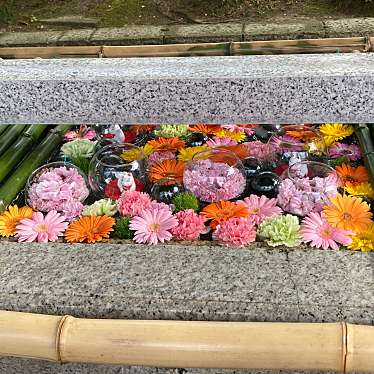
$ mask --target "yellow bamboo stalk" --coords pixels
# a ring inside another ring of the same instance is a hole
[[[178,44],[154,45],[124,46],[59,46],[37,47],[4,47],[0,48],[0,58],[34,58],[38,57],[45,58],[98,57],[116,58],[135,57],[166,57],[189,56],[209,56],[261,54],[281,54],[304,53],[335,53],[364,52],[373,51],[373,38],[355,37],[349,38],[302,39],[294,40],[275,40],[259,41],[237,42]]]
[[[104,364],[138,365],[156,367],[181,367],[204,368],[334,371],[343,372],[374,372],[374,327],[353,325],[342,323],[264,323],[228,322],[160,321],[108,320],[80,319],[69,316],[64,317],[0,311],[0,356],[12,356],[48,360],[58,362],[78,362]]]

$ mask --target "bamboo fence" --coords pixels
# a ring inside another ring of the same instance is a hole
[[[373,52],[374,38],[360,37],[346,38],[307,39],[237,42],[207,43],[185,44],[153,45],[127,46],[61,46],[39,47],[4,47],[0,48],[0,58],[65,58],[80,57],[91,58],[140,57],[172,57],[195,56],[231,56],[272,54],[335,53]]]
[[[374,371],[374,327],[339,323],[310,324],[300,323],[269,323],[166,321],[109,320],[80,319],[69,316],[56,316],[4,311],[0,311],[0,355],[47,360],[62,363],[75,363],[79,362],[105,364],[138,365],[156,367],[223,368],[232,369],[260,369],[311,370],[349,372],[355,371],[364,372]]]

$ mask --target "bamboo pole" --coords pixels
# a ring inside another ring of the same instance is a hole
[[[367,124],[359,124],[355,126],[355,133],[359,141],[365,165],[369,172],[373,186],[374,186],[374,145],[372,140],[370,131]]]
[[[350,325],[345,323],[268,323],[169,321],[108,320],[79,319],[69,316],[56,316],[0,311],[0,355],[41,359],[59,362],[80,362],[104,364],[138,365],[156,367],[174,367],[287,370],[350,371],[374,371],[374,327]]]
[[[0,48],[0,58],[59,58],[82,57],[116,57],[120,58],[129,57],[172,57],[195,56],[220,56],[224,55],[273,54],[310,53],[334,53],[367,52],[371,50],[372,43],[370,38],[358,37],[353,37],[349,38],[302,39],[296,40],[279,40],[236,42],[180,44],[148,45],[132,46],[64,46],[42,47],[6,47]]]

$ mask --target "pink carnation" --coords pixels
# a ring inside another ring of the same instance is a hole
[[[16,227],[16,237],[19,242],[38,242],[45,243],[49,241],[53,242],[57,241],[59,236],[62,236],[64,231],[67,229],[69,223],[65,222],[65,217],[61,215],[55,211],[51,211],[44,217],[41,212],[34,212],[31,219],[26,218],[21,220],[19,224]]]
[[[254,222],[257,226],[267,218],[282,214],[282,209],[277,206],[277,199],[270,199],[265,196],[260,197],[253,194],[246,198],[242,201],[247,205],[249,212],[249,218]]]
[[[305,243],[309,243],[313,247],[327,249],[329,248],[337,250],[339,248],[338,244],[345,245],[349,245],[352,241],[350,236],[352,232],[339,229],[328,224],[326,220],[322,216],[320,213],[310,213],[310,215],[303,220],[300,231],[302,238]]]
[[[254,141],[252,142],[244,143],[247,147],[250,156],[255,158],[259,161],[264,161],[268,160],[272,157],[273,151],[273,149],[270,144],[263,143],[260,141]]]
[[[178,225],[178,221],[172,214],[170,210],[155,208],[150,208],[144,210],[132,219],[129,228],[135,231],[134,240],[138,243],[156,244],[159,242],[169,241],[172,237],[171,230]]]
[[[253,222],[246,218],[238,218],[234,217],[236,218],[231,218],[217,226],[217,227],[213,234],[213,239],[218,241],[227,245],[231,245],[239,247],[246,245],[256,240],[256,231]]]
[[[122,216],[133,216],[137,215],[143,211],[143,210],[151,207],[152,201],[150,197],[147,193],[136,191],[124,191],[121,195],[117,201],[117,208],[119,212]]]
[[[197,240],[201,234],[205,232],[206,228],[204,224],[205,218],[199,215],[192,209],[182,211],[178,212],[175,216],[178,221],[178,226],[177,226],[171,230],[174,237],[178,240]]]

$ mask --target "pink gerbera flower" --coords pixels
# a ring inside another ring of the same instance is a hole
[[[206,232],[206,228],[204,224],[205,220],[203,216],[198,215],[192,208],[187,210],[181,211],[176,214],[176,217],[178,221],[178,226],[174,227],[171,231],[174,237],[178,240],[197,240],[202,233]]]
[[[56,211],[49,211],[45,217],[43,215],[41,212],[34,212],[31,219],[22,219],[16,227],[16,237],[19,242],[32,242],[36,241],[38,242],[45,243],[49,241],[53,242],[57,241],[59,236],[62,236],[64,231],[67,229],[69,223],[65,222],[65,217],[60,214]]]
[[[238,142],[228,137],[218,138],[220,137],[213,137],[213,139],[209,139],[206,143],[207,145],[212,147],[219,146],[230,146],[237,145],[238,143]]]
[[[253,194],[246,198],[242,201],[247,205],[249,212],[249,217],[254,223],[254,224],[258,225],[263,222],[266,218],[271,217],[282,214],[282,209],[277,206],[277,200],[268,198],[263,195],[260,197]]]
[[[65,140],[70,141],[72,141],[79,138],[84,139],[91,140],[95,138],[96,136],[96,132],[92,129],[88,127],[85,125],[81,125],[79,129],[75,131],[74,130],[67,132],[64,136]]]
[[[133,216],[137,215],[145,209],[151,207],[152,201],[150,197],[147,193],[136,191],[124,191],[121,195],[117,201],[117,208],[119,212],[122,216]]]
[[[160,163],[165,160],[171,159],[175,159],[175,153],[168,151],[164,152],[155,152],[151,154],[148,158],[148,160],[151,165]]]
[[[320,213],[310,213],[302,222],[300,233],[304,242],[309,243],[313,247],[326,249],[330,248],[336,250],[339,249],[338,243],[345,246],[352,242],[352,238],[350,236],[352,232],[339,229],[330,225],[323,217]]]
[[[350,144],[340,143],[339,142],[332,146],[329,150],[329,154],[331,158],[336,158],[343,157],[345,156],[348,160],[355,161],[359,160],[362,157],[360,148],[358,145],[354,144]]]
[[[255,241],[256,237],[256,231],[253,223],[250,219],[246,218],[239,218],[235,217],[229,219],[223,223],[219,224],[213,234],[213,239],[227,245],[231,245],[239,247],[243,246]]]
[[[145,210],[144,210],[138,215],[133,218],[129,226],[130,229],[135,231],[134,240],[138,243],[156,244],[159,242],[169,241],[172,237],[171,230],[178,225],[178,221],[172,214],[170,210],[155,208],[150,208]]]

